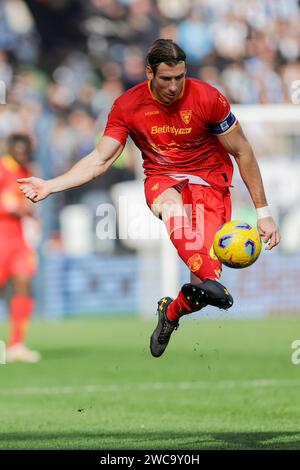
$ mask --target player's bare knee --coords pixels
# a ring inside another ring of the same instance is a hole
[[[12,280],[15,295],[22,295],[26,296],[31,295],[31,280],[28,276],[14,276]]]
[[[186,216],[186,213],[183,205],[181,200],[176,200],[172,198],[164,198],[163,201],[159,202],[158,201],[154,204],[153,204],[151,208],[153,213],[158,217],[162,219],[165,222],[171,218],[171,217],[178,216]]]
[[[181,202],[180,203],[176,201],[172,200],[166,200],[161,206],[161,216],[164,221],[166,221],[175,216],[186,216],[186,214],[183,206]]]
[[[173,188],[169,188],[159,195],[151,207],[152,212],[158,217],[165,221],[169,219],[170,217],[175,216],[185,215],[185,212],[182,200],[181,194],[177,190]]]

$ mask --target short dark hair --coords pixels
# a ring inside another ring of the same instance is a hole
[[[146,57],[147,63],[152,69],[154,73],[160,63],[165,63],[168,65],[176,65],[180,62],[186,62],[186,55],[184,51],[174,42],[170,39],[156,39],[150,46]]]
[[[14,134],[10,134],[7,139],[7,146],[10,147],[14,146],[15,145],[19,142],[25,143],[30,150],[32,147],[32,142],[29,136],[25,134],[19,133],[12,133]]]

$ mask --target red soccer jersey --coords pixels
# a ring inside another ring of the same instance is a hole
[[[231,112],[229,102],[218,90],[206,83],[195,79],[187,78],[181,95],[172,105],[164,105],[153,96],[148,81],[143,82],[129,90],[116,100],[109,115],[104,135],[109,136],[124,144],[129,134],[142,153],[145,176],[182,174],[199,176],[213,187],[222,188],[231,185],[233,166],[228,154],[218,141],[216,135],[225,134],[234,128],[237,122]]]
[[[13,213],[17,211],[25,205],[26,201],[18,186],[16,179],[26,177],[28,176],[27,171],[20,166],[10,155],[5,155],[0,160],[0,237],[1,241],[5,239],[8,244],[12,236],[13,237],[22,237],[22,227],[20,218]]]

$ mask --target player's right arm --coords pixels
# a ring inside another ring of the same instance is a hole
[[[23,178],[17,180],[24,195],[33,202],[37,202],[42,200],[54,193],[81,186],[87,183],[105,173],[122,152],[124,145],[114,138],[107,136],[103,136],[100,140],[95,149],[89,154],[76,163],[72,168],[65,173],[52,179],[46,180],[35,177]]]

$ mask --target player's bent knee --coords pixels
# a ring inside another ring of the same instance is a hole
[[[171,199],[166,199],[161,203],[157,203],[152,205],[151,209],[154,214],[159,217],[166,221],[172,217],[177,216],[186,216],[185,210],[181,202],[175,201]]]

